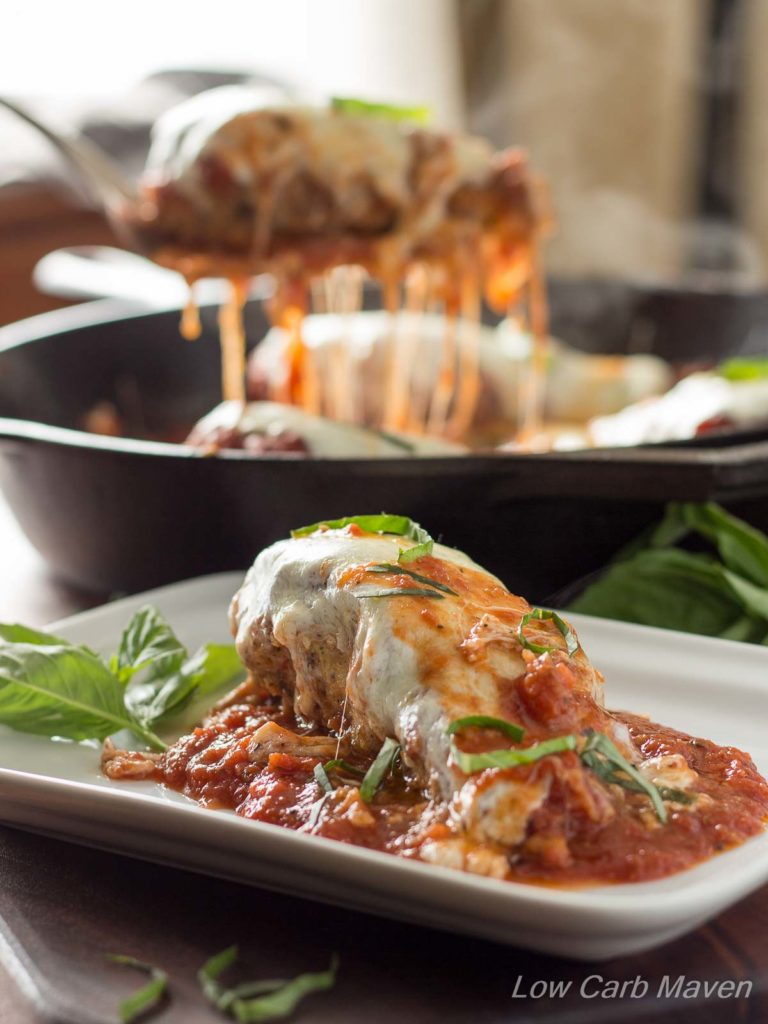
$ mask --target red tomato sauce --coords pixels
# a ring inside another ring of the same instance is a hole
[[[574,778],[586,771],[575,752],[565,752],[507,772],[521,781],[551,773],[550,797],[530,818],[527,839],[509,855],[509,878],[530,883],[578,885],[593,882],[632,882],[659,878],[687,868],[762,831],[768,811],[768,787],[747,754],[658,725],[638,716],[618,712],[614,717],[625,724],[638,751],[646,758],[678,754],[698,773],[689,804],[667,803],[668,823],[659,823],[646,796],[612,784],[602,787],[616,811],[609,820],[595,821],[575,797]],[[260,705],[242,704],[225,709],[171,747],[159,760],[154,778],[209,807],[231,809],[242,816],[386,852],[415,858],[424,840],[453,836],[446,804],[431,800],[396,772],[368,805],[359,796],[360,777],[370,762],[352,760],[358,775],[342,770],[329,773],[334,790],[327,794],[314,776],[314,766],[328,759],[277,752],[258,754],[252,735],[269,720],[301,734],[295,719],[272,700]]]

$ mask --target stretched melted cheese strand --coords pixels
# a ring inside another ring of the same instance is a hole
[[[382,429],[391,429],[389,425],[395,417],[394,403],[398,387],[399,352],[398,347],[397,316],[400,309],[400,294],[401,288],[399,279],[391,272],[382,281],[382,300],[384,309],[387,314],[389,323],[387,343],[387,357],[382,409],[380,425]]]
[[[324,275],[326,297],[325,305],[328,312],[338,314],[343,326],[341,343],[334,347],[331,358],[329,378],[323,382],[325,405],[333,419],[360,424],[361,418],[358,384],[354,373],[353,340],[349,328],[349,318],[362,309],[364,269],[357,266],[342,266],[329,271]]]
[[[430,405],[427,422],[427,433],[442,435],[445,431],[450,404],[454,393],[455,384],[457,347],[456,343],[457,319],[455,310],[446,310],[444,314],[442,353],[436,385]]]
[[[467,273],[463,279],[461,293],[461,316],[468,326],[462,333],[460,341],[459,358],[459,370],[454,410],[446,432],[450,436],[456,438],[464,435],[471,425],[480,391],[479,351],[480,333],[480,284],[477,274]]]
[[[389,381],[383,423],[384,430],[403,431],[409,429],[411,417],[411,400],[412,374],[418,339],[418,330],[415,325],[417,313],[423,312],[428,293],[427,269],[421,264],[412,269],[405,281],[405,301],[400,310],[410,314],[406,319],[397,318],[395,322],[393,371]]]
[[[199,312],[199,307],[196,299],[194,283],[190,283],[188,299],[182,313],[180,325],[180,332],[185,339],[189,341],[197,340],[200,336],[202,329]]]
[[[531,248],[531,274],[526,288],[528,323],[532,339],[531,355],[523,387],[522,412],[517,442],[522,448],[535,446],[542,434],[548,345],[548,316],[546,295],[540,263],[540,252],[538,240],[534,239]]]
[[[222,363],[222,389],[225,400],[237,401],[244,404],[246,399],[245,386],[245,369],[246,347],[243,314],[248,288],[247,282],[242,280],[236,281],[231,282],[231,297],[220,309],[219,317]]]

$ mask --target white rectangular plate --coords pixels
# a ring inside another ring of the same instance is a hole
[[[396,918],[585,960],[613,957],[657,946],[695,927],[768,880],[768,833],[692,869],[659,882],[565,890],[491,880],[381,854],[198,806],[181,795],[151,783],[112,783],[100,774],[98,751],[92,746],[50,741],[0,728],[0,818],[7,822],[91,845]],[[763,773],[768,773],[768,649],[578,616],[572,616],[586,651],[606,677],[608,706],[633,710],[688,732],[749,750]],[[242,577],[230,573],[182,583],[87,612],[56,625],[56,631],[105,653],[115,648],[131,611],[148,601],[159,607],[189,646],[228,639],[226,609]]]

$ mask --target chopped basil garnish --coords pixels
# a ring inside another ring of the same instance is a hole
[[[654,784],[645,779],[635,766],[628,761],[606,735],[590,730],[586,730],[587,741],[581,752],[582,761],[603,780],[636,791],[640,790],[648,796],[660,821],[664,824],[667,820],[667,813],[660,791]]]
[[[523,648],[539,654],[551,653],[559,649],[555,647],[536,644],[528,640],[524,633],[525,626],[533,620],[538,621],[552,621],[565,640],[568,654],[573,656],[579,648],[579,643],[570,625],[561,618],[556,612],[536,607],[522,617],[518,628],[517,637]]]
[[[768,378],[768,357],[753,356],[751,357],[735,357],[727,360],[719,365],[717,371],[720,376],[733,382],[739,382],[759,380]]]
[[[620,786],[628,791],[646,794],[645,788],[625,775],[621,774],[607,764],[596,758],[590,766],[603,781]],[[687,805],[694,802],[695,797],[680,789],[663,786],[656,786],[662,800]],[[592,759],[592,752],[587,756]]]
[[[219,980],[220,976],[236,962],[238,954],[238,946],[231,946],[207,961],[198,972],[198,982],[205,997],[218,1009],[230,1015],[241,1024],[271,1021],[286,1018],[307,995],[332,988],[335,983],[339,961],[337,954],[333,956],[328,971],[301,974],[291,980],[279,979],[266,979],[243,983],[232,988],[226,988]]]
[[[491,716],[481,715],[472,715],[460,718],[451,722],[447,729],[448,735],[453,735],[464,728],[475,727],[492,728],[502,732],[517,742],[524,738],[524,729],[518,724]]]
[[[339,962],[338,956],[334,954],[328,969],[324,971],[301,974],[267,994],[248,999],[244,997],[250,986],[239,986],[236,992],[238,993],[232,1005],[233,1016],[241,1024],[246,1024],[276,1020],[287,1017],[305,997],[313,993],[330,990],[335,984]]]
[[[166,993],[168,979],[166,973],[158,968],[129,956],[118,954],[108,954],[107,959],[116,964],[127,966],[150,975],[150,980],[144,987],[128,998],[119,1003],[118,1012],[121,1021],[125,1024],[129,1024],[133,1021],[148,1014],[159,1007]]]
[[[319,799],[312,804],[310,814],[307,820],[307,825],[311,830],[316,826],[319,820],[323,809],[331,794],[330,792],[326,792]]]
[[[366,571],[372,573],[393,573],[407,576],[417,582],[425,584],[442,592],[454,596],[459,596],[456,592],[446,585],[439,582],[429,577],[422,575],[404,567],[402,564],[386,563],[379,563],[367,568]]]
[[[325,793],[329,793],[333,791],[333,786],[327,774],[326,767],[322,764],[318,763],[315,767],[313,772],[315,780]]]
[[[670,802],[675,802],[685,805],[689,805],[694,802],[695,797],[680,789],[661,786],[657,788],[663,800]]]
[[[576,749],[577,739],[575,735],[567,735],[546,740],[527,748],[517,749],[503,749],[474,754],[462,751],[452,742],[450,755],[459,768],[467,774],[473,774],[489,768],[509,768],[534,762],[548,755]]]
[[[404,106],[378,102],[371,102],[357,98],[345,97],[332,97],[331,102],[332,109],[341,113],[351,115],[382,118],[387,120],[413,122],[419,124],[427,124],[430,119],[430,109],[425,106]]]
[[[396,588],[391,590],[382,590],[365,593],[356,593],[355,595],[358,599],[381,598],[404,597],[421,597],[444,600],[446,595],[431,589],[411,588]]]
[[[414,561],[431,554],[433,549],[434,543],[431,538],[411,548],[401,550],[398,556],[398,562],[402,564],[407,564]]]
[[[324,768],[326,772],[333,770],[341,770],[349,774],[363,776],[365,772],[341,758],[335,758],[325,763]]]
[[[365,532],[401,536],[416,542],[416,546],[400,552],[398,560],[406,563],[431,553],[434,542],[428,532],[408,517],[382,513],[377,515],[360,515],[319,522],[290,531],[291,537],[298,538],[310,535],[323,527],[330,529],[343,529],[350,525],[355,525]]]
[[[379,752],[363,778],[360,788],[361,799],[367,803],[371,802],[386,776],[391,772],[395,760],[401,749],[400,745],[395,739],[386,738]]]
[[[630,763],[606,735],[586,729],[586,741],[580,752],[582,762],[605,783],[618,785],[630,791],[644,793],[651,801],[660,821],[665,824],[668,816],[662,800],[688,804],[693,798],[681,790],[656,786],[645,779],[635,766]],[[490,768],[507,768],[530,763],[550,754],[577,749],[579,741],[575,735],[566,735],[543,741],[528,748],[516,749],[502,749],[473,754],[461,750],[451,740],[451,757],[458,767],[468,775]],[[522,740],[525,731],[515,723],[489,716],[473,715],[455,720],[448,726],[447,733],[452,736],[464,728],[472,726],[494,728],[504,732],[516,741]]]
[[[314,776],[319,786],[323,789],[326,794],[333,792],[334,787],[327,772],[334,770],[342,770],[349,774],[360,776],[363,774],[362,770],[355,767],[344,760],[336,758],[329,761],[324,764],[317,764],[313,771]]]

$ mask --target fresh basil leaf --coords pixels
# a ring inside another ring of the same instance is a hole
[[[388,534],[405,537],[414,541],[418,544],[425,544],[432,539],[427,531],[409,517],[382,513],[369,515],[358,515],[323,521],[296,529],[291,531],[291,537],[297,538],[309,535],[324,527],[328,529],[343,529],[351,525],[355,525],[365,532],[373,533]]]
[[[149,974],[151,979],[144,987],[130,997],[122,1001],[118,1007],[118,1013],[123,1024],[130,1024],[140,1017],[144,1017],[152,1011],[159,1007],[167,990],[168,977],[166,973],[158,968],[129,956],[113,954],[106,958],[114,963],[127,966]]]
[[[451,756],[456,765],[467,774],[473,774],[489,768],[509,768],[531,763],[549,755],[575,749],[577,745],[577,738],[572,734],[546,740],[527,748],[515,749],[502,749],[478,753],[468,753],[459,749],[452,741],[451,746]]]
[[[135,719],[125,705],[123,687],[96,655],[82,648],[67,644],[51,644],[46,640],[43,644],[9,643],[0,645],[0,722],[20,731],[52,737],[59,736],[74,740],[103,739],[123,729],[128,729],[140,736],[155,749],[164,749],[164,745],[157,736]]]
[[[756,644],[768,644],[768,637],[766,633],[767,623],[763,620],[758,619],[746,614],[736,620],[719,634],[720,638]]]
[[[140,670],[148,670],[150,677],[161,677],[170,675],[180,669],[188,653],[160,612],[152,606],[144,606],[134,614],[122,635],[118,651],[110,661],[110,668],[121,682],[125,684]]]
[[[396,758],[401,750],[400,744],[394,739],[388,737],[384,741],[379,752],[363,778],[360,788],[360,797],[365,803],[370,803],[386,777],[392,769]]]
[[[670,547],[685,537],[691,531],[684,511],[685,507],[682,503],[671,502],[667,506],[661,521],[651,528],[647,536],[647,542],[643,546],[654,548]]]
[[[768,538],[745,522],[731,515],[715,503],[697,504],[689,503],[680,507],[682,517],[688,528],[713,543],[727,568],[759,586],[768,587]]]
[[[722,567],[710,556],[670,548],[642,551],[632,558],[609,567],[606,572],[570,605],[571,611],[613,619],[718,637],[743,619],[743,608],[723,575]]]
[[[0,624],[0,640],[4,643],[24,643],[42,646],[72,646],[68,640],[19,624]]]
[[[56,646],[75,647],[97,658],[101,657],[86,645],[78,644],[73,644],[67,639],[20,624],[0,624],[0,647],[4,644],[26,643],[38,646]]]
[[[414,547],[401,550],[398,556],[398,563],[405,564],[432,553],[434,541],[427,531],[408,517],[382,513],[378,515],[361,515],[320,522],[291,531],[291,537],[297,538],[309,535],[322,527],[330,529],[342,529],[350,525],[355,525],[366,532],[388,534],[405,537],[416,542]]]
[[[147,724],[162,724],[184,712],[184,721],[192,724],[206,711],[214,695],[232,686],[244,676],[244,669],[233,644],[206,644],[184,663],[179,670],[166,677],[153,677],[142,683],[131,682],[126,691],[126,702],[136,717]],[[173,721],[176,728],[184,728],[178,721]]]
[[[332,97],[331,102],[332,109],[347,115],[382,118],[387,120],[411,122],[424,125],[430,121],[430,109],[425,106],[404,106],[378,102],[373,102],[351,97]]]
[[[768,620],[768,590],[758,586],[746,579],[731,571],[723,569],[723,578],[733,591],[747,613],[759,617],[764,620]]]

